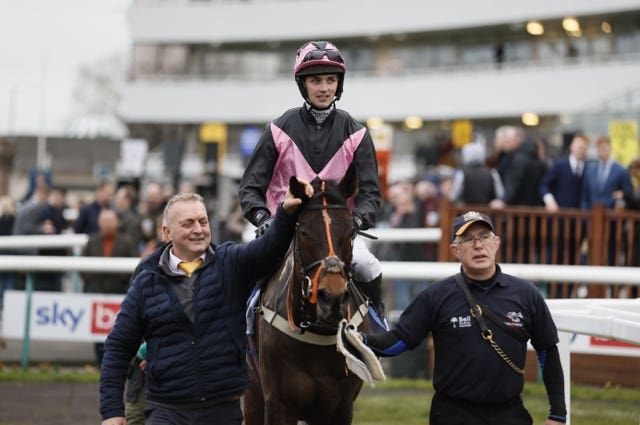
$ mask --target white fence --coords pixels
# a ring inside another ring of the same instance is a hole
[[[568,412],[570,408],[570,334],[585,334],[640,345],[640,299],[560,299],[547,301],[560,333],[560,352],[565,374],[566,399]],[[47,256],[9,255],[0,256],[0,271],[17,271],[32,272],[39,271],[120,273],[133,271],[139,262],[139,258],[116,258],[82,257],[77,254],[86,242],[86,235],[58,235],[54,236],[22,236],[0,237],[0,249],[19,249],[50,247],[65,247],[72,248],[76,256],[62,257]],[[620,267],[501,264],[503,271],[531,281],[578,282],[593,284],[608,284],[612,282],[640,286],[640,268]],[[459,263],[409,262],[382,262],[383,275],[389,279],[437,280],[456,273],[459,269]],[[437,241],[440,237],[440,229],[404,229],[400,231],[385,229],[374,229],[373,233],[382,241],[397,242]],[[28,346],[28,330],[25,329],[26,342]]]

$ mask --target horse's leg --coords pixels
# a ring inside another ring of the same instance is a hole
[[[265,420],[264,425],[297,425],[298,421],[297,415],[294,409],[288,408],[282,403],[271,400],[267,400],[265,403]]]
[[[258,323],[260,316],[254,314],[254,331],[255,335],[248,342],[248,349],[246,357],[249,385],[243,398],[244,425],[264,425],[264,397],[259,376],[258,355],[257,347],[259,343],[259,327]]]
[[[249,374],[249,386],[245,392],[243,400],[243,409],[245,425],[263,425],[265,421],[264,413],[265,409],[265,405],[261,387],[259,382],[254,373],[250,369]]]

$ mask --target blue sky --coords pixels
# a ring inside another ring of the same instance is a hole
[[[16,134],[39,134],[43,131],[50,135],[60,134],[73,114],[71,93],[78,67],[83,64],[89,64],[114,54],[122,54],[128,61],[129,35],[126,18],[128,8],[132,0],[0,0],[0,136],[7,135],[12,128]],[[11,96],[12,92],[14,101],[11,108]]]

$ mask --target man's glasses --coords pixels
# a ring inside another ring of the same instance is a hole
[[[337,50],[329,49],[326,50],[315,50],[311,51],[304,56],[303,62],[310,60],[321,60],[326,56],[329,60],[340,63],[345,63],[340,53]]]
[[[480,243],[484,246],[488,245],[495,240],[495,236],[491,233],[484,233],[476,237],[474,236],[462,237],[458,239],[458,244],[468,248],[474,247],[476,241],[480,241]]]

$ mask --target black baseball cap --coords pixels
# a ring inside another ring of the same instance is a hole
[[[467,229],[470,225],[476,222],[482,222],[486,224],[493,232],[494,230],[493,223],[489,217],[485,214],[479,212],[473,211],[469,211],[455,218],[453,228],[452,240],[455,240],[456,236],[462,235]]]

